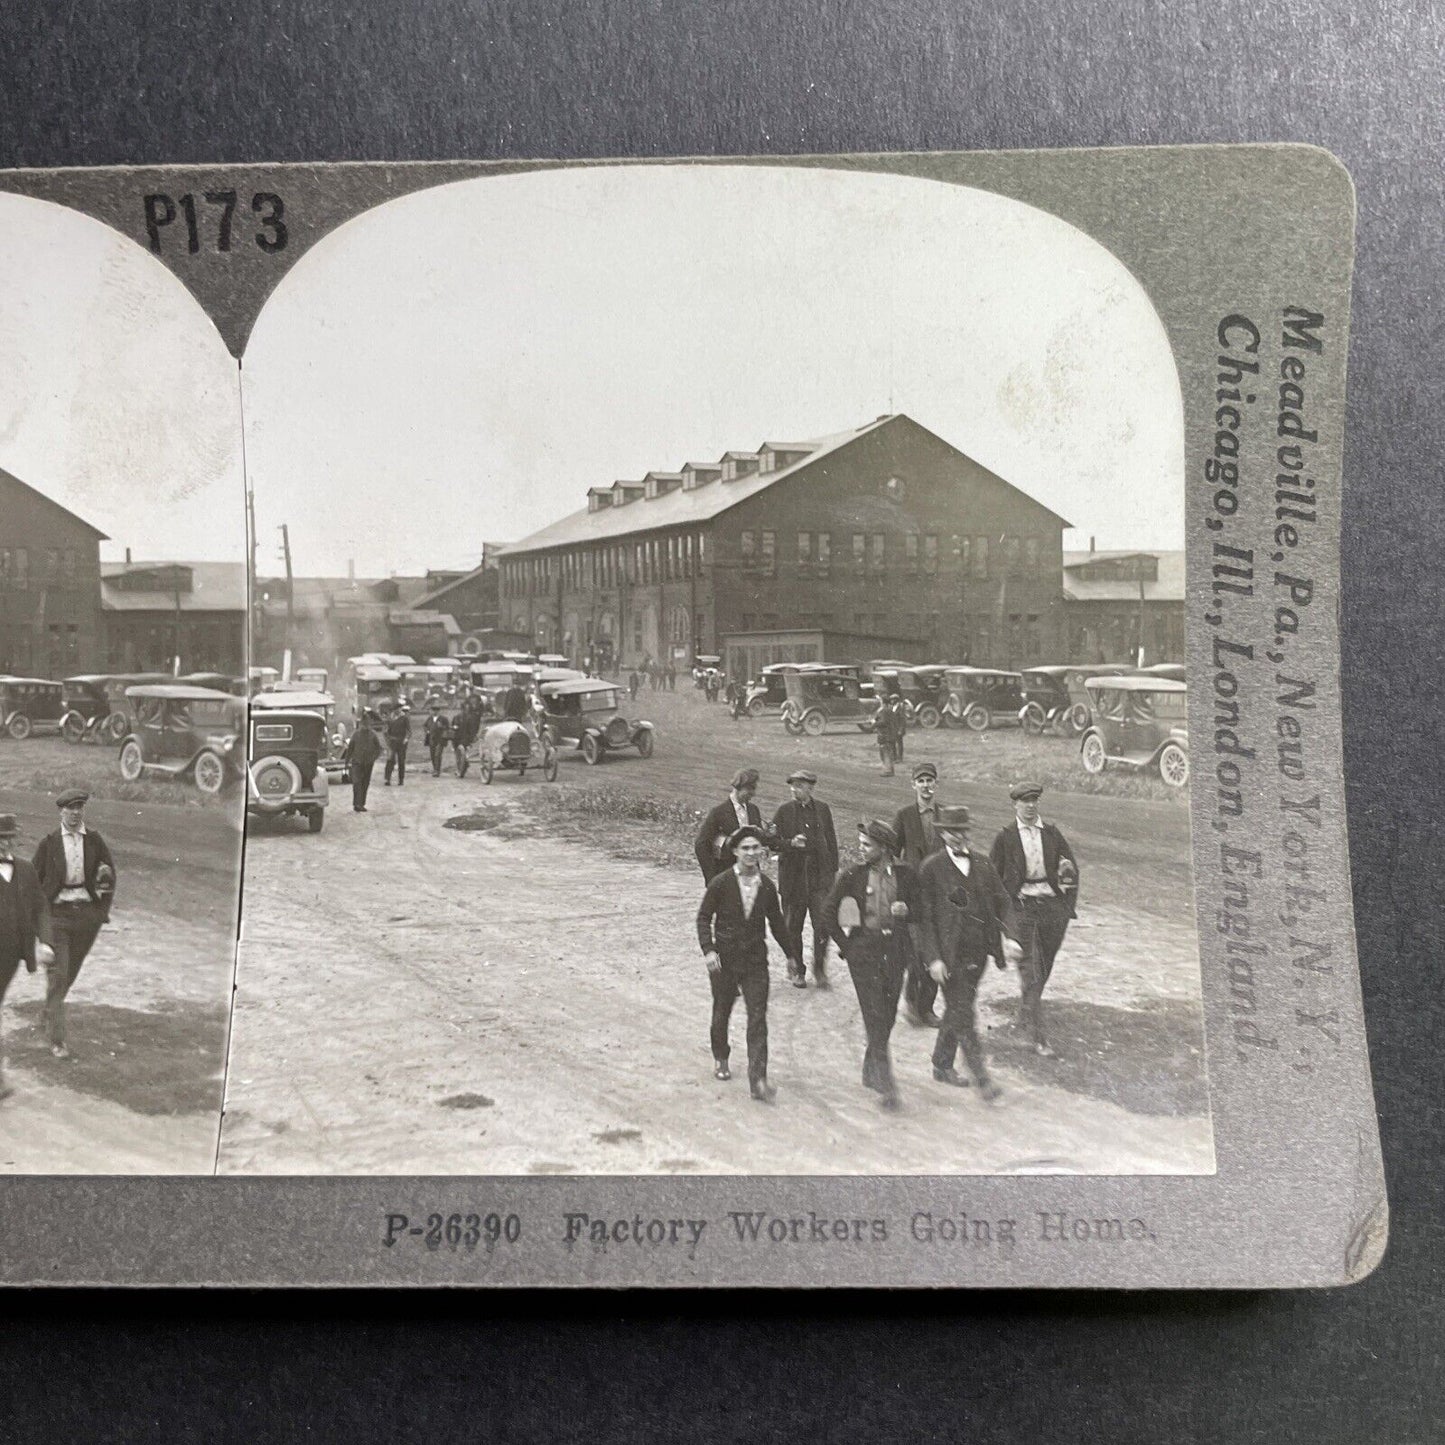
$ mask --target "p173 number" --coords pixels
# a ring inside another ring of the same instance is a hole
[[[236,214],[240,199],[236,190],[219,190],[197,194],[187,193],[175,198],[163,193],[148,194],[143,199],[145,224],[151,252],[160,255],[163,248],[163,231],[183,220],[187,253],[194,255],[202,251],[203,237],[217,253],[231,252],[237,231]],[[283,199],[275,193],[257,192],[250,197],[249,209],[256,229],[242,233],[242,242],[248,239],[264,252],[275,253],[284,249],[288,239]],[[176,232],[174,242],[179,245],[180,235]],[[201,203],[208,209],[202,216]]]

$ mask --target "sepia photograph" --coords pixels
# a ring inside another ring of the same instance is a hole
[[[457,181],[386,202],[331,230],[289,269],[259,312],[240,363],[250,531],[246,869],[219,1168],[223,1175],[1210,1175],[1215,1169],[1190,847],[1185,609],[1183,412],[1177,363],[1149,294],[1107,248],[1046,210],[982,189],[844,168],[681,164],[548,170]]]
[[[215,1172],[239,896],[245,763],[247,595],[239,375],[210,319],[172,274],[120,233],[62,205],[0,194],[0,692],[0,1171],[18,1174],[210,1174]]]

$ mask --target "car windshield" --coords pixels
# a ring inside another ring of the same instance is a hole
[[[616,711],[617,705],[617,696],[615,691],[610,689],[601,691],[580,694],[581,704],[581,711],[588,713],[611,712]]]

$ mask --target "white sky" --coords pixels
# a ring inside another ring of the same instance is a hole
[[[129,544],[136,559],[244,560],[244,504],[237,368],[213,326],[180,282],[154,258],[117,232],[63,206],[0,193],[0,466],[110,535],[101,558],[119,560]]]
[[[802,169],[687,166],[579,170],[462,182],[392,202],[340,228],[301,260],[266,304],[243,363],[248,462],[256,495],[260,572],[278,571],[279,523],[288,522],[298,574],[343,573],[350,558],[361,575],[475,564],[482,541],[512,541],[585,504],[586,488],[742,448],[841,430],[901,410],[1076,523],[1065,546],[1183,546],[1183,436],[1178,380],[1162,326],[1134,279],[1106,250],[1053,216],[990,193],[903,178]]]

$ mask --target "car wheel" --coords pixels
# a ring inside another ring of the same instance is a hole
[[[558,775],[559,764],[556,750],[549,747],[544,755],[543,770],[543,775],[546,781],[554,782]]]
[[[125,736],[128,724],[126,716],[118,711],[109,715],[101,726],[101,733],[103,738],[112,743],[120,742]]]
[[[291,759],[280,756],[266,756],[253,763],[250,770],[253,788],[258,797],[266,803],[281,803],[301,790],[302,783],[300,771]]]
[[[785,729],[788,734],[795,737],[803,735],[803,726],[796,718],[789,716],[783,719]]]
[[[932,704],[925,704],[919,708],[917,715],[917,722],[922,729],[932,731],[939,727],[941,720],[940,710]]]
[[[1025,733],[1032,736],[1042,735],[1046,725],[1046,721],[1042,708],[1036,703],[1031,703],[1025,705],[1020,715],[1021,724]]]
[[[71,713],[66,715],[61,724],[61,735],[68,744],[78,744],[83,740],[85,728],[84,722],[77,714]]]
[[[8,731],[11,738],[17,741],[23,741],[31,735],[32,727],[31,719],[24,714],[17,714],[10,720]]]
[[[644,730],[639,734],[636,745],[639,755],[645,759],[652,755],[654,747],[654,735],[651,730]]]
[[[586,765],[595,765],[600,761],[601,752],[596,737],[591,734],[586,734],[581,741],[581,751]]]
[[[963,721],[970,730],[977,732],[987,731],[991,724],[991,716],[989,710],[981,704],[976,703],[969,706],[964,714]]]
[[[763,716],[766,708],[766,704],[763,698],[759,697],[753,699],[748,703],[747,708],[748,714],[754,718],[759,718]]]
[[[1075,703],[1068,711],[1065,718],[1066,727],[1073,736],[1081,735],[1091,724],[1091,715],[1087,706],[1082,703]]]
[[[222,790],[225,780],[225,765],[221,758],[213,752],[207,750],[200,753],[193,764],[192,773],[195,785],[201,793],[211,796],[219,794]]]
[[[493,763],[488,759],[481,760],[480,766],[484,783],[490,785],[493,781],[495,770]]]
[[[812,710],[805,714],[802,720],[802,731],[811,737],[818,737],[824,733],[826,725],[826,719],[820,711]]]
[[[1096,731],[1090,731],[1083,737],[1080,754],[1082,765],[1087,773],[1098,775],[1104,771],[1107,760],[1106,749],[1102,738]]]
[[[324,826],[325,814],[324,809],[314,808],[308,813],[308,824],[309,830],[313,835],[321,832]]]
[[[144,769],[143,754],[139,743],[134,740],[127,740],[122,747],[119,756],[119,767],[122,778],[129,782],[135,782],[141,777]]]
[[[1180,788],[1187,786],[1189,779],[1189,761],[1187,753],[1178,745],[1171,742],[1162,749],[1158,761],[1158,767],[1162,780],[1172,787]]]

